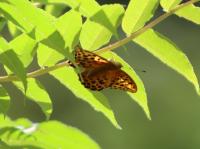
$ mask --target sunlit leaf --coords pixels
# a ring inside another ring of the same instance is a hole
[[[57,62],[65,58],[64,57],[62,54],[61,54],[55,51],[51,48],[43,44],[39,44],[38,46],[37,53],[38,63],[40,67],[49,66],[55,65]]]
[[[19,20],[25,19],[31,27],[31,24],[35,30],[35,36],[37,40],[39,40],[43,39],[49,35],[55,30],[54,25],[55,18],[47,13],[41,9],[39,9],[35,7],[29,2],[25,0],[8,0],[9,3],[12,4],[17,11],[17,12],[22,14],[23,16],[24,17]],[[9,14],[14,16],[15,14],[8,12]]]
[[[26,148],[29,146],[37,148],[49,148],[54,149],[63,148],[78,148],[87,149],[89,148],[94,149],[98,149],[100,148],[98,144],[94,141],[87,135],[81,131],[76,128],[62,124],[62,123],[55,121],[51,121],[40,123],[31,123],[29,120],[25,119],[19,119],[15,121],[13,121],[8,118],[3,119],[3,117],[1,114],[0,119],[0,136],[1,140],[10,146],[15,146],[21,147],[26,146]]]
[[[102,6],[101,10],[100,10],[83,24],[82,30],[80,36],[80,42],[83,48],[89,50],[94,50],[109,42],[112,36],[112,34],[116,34],[117,27],[119,26],[119,20],[121,19],[123,12],[124,14],[124,9],[119,5],[115,4],[117,5],[106,5]]]
[[[165,11],[168,11],[178,5],[182,0],[160,0],[160,3],[162,7],[163,7]]]
[[[36,45],[36,41],[31,38],[27,35],[25,34],[23,34],[15,38],[11,41],[9,43],[10,46],[18,56],[21,61],[26,68],[30,63],[31,63],[36,52],[35,50]]]
[[[134,39],[134,41],[143,47],[149,52],[164,63],[175,70],[183,76],[194,85],[197,92],[200,94],[198,81],[194,72],[192,65],[185,54],[171,41],[167,38],[159,33],[152,30],[149,30],[147,31],[138,37]]]
[[[178,16],[186,19],[197,24],[200,24],[200,8],[194,5],[195,4],[191,4],[187,6],[183,8],[182,8],[174,13]],[[181,1],[182,0],[161,0],[160,3],[162,7],[163,7],[165,11],[168,11],[178,5]]]
[[[68,12],[67,12],[57,19],[56,23],[56,27],[59,32],[62,36],[64,40],[65,44],[65,48],[68,47],[69,49],[74,48],[72,47],[78,43],[78,36],[81,29],[82,24],[82,20],[81,15],[77,12],[73,10],[72,10]]]
[[[122,27],[126,34],[129,34],[136,31],[142,27],[144,26],[144,24],[152,18],[154,14],[154,12],[157,7],[159,3],[159,0],[130,0],[128,7],[125,12],[125,14],[122,23]]]

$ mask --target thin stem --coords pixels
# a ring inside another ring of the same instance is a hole
[[[100,53],[115,49],[127,43],[133,39],[137,37],[141,34],[148,30],[149,29],[153,27],[171,15],[175,12],[181,9],[182,8],[194,3],[200,1],[200,0],[191,0],[189,1],[179,5],[173,9],[166,13],[160,16],[142,28],[135,32],[131,34],[127,37],[121,40],[107,46],[98,50],[94,51],[95,53],[100,54]],[[29,78],[33,78],[39,76],[40,76],[49,72],[65,66],[68,66],[68,61],[67,61],[60,63],[50,67],[46,68],[42,68],[32,72],[28,73],[27,76]],[[1,76],[0,78],[0,82],[7,82],[14,81],[18,81],[19,79],[16,75],[12,75],[10,76]]]
[[[66,66],[70,65],[68,64],[68,60],[66,61],[65,61],[50,67],[38,69],[38,70],[28,73],[27,74],[27,78],[32,78],[40,76],[45,74],[49,72],[65,66]],[[6,82],[15,81],[19,81],[20,79],[15,75],[11,75],[9,76],[1,76],[0,78],[0,82]]]

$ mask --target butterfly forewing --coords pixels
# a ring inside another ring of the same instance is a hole
[[[77,64],[84,68],[92,68],[101,67],[101,66],[106,64],[109,63],[110,63],[110,62],[103,58],[93,53],[82,49],[78,47],[75,51],[75,59]]]

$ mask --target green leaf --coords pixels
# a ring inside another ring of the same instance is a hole
[[[0,85],[0,113],[6,114],[7,111],[9,107],[10,103],[10,98],[6,90]]]
[[[9,43],[10,46],[18,56],[18,57],[26,68],[30,63],[31,63],[36,52],[36,48],[35,48],[37,44],[36,45],[36,41],[31,38],[27,35],[26,34],[22,34],[15,38],[11,41]]]
[[[180,17],[184,18],[194,23],[199,24],[200,24],[200,8],[194,5],[194,4],[190,4],[192,5],[189,5],[175,12],[176,15]],[[172,1],[166,0],[161,0],[161,2],[160,2],[162,7],[163,7],[165,11],[168,11],[173,8],[173,7],[178,5],[181,1],[182,0],[170,0]]]
[[[107,52],[103,54],[104,57],[108,59],[108,58],[112,58],[118,62],[120,62],[122,65],[123,66],[122,69],[123,70],[134,80],[137,86],[137,91],[138,92],[134,93],[127,92],[130,97],[134,100],[141,106],[145,113],[148,119],[151,119],[149,110],[147,102],[147,97],[146,93],[145,88],[141,79],[140,78],[129,64],[127,63],[120,57],[116,54],[112,52]]]
[[[28,22],[24,17],[23,13],[14,6],[9,4],[5,2],[0,2],[0,12],[4,15],[6,19],[10,21],[17,26],[18,26],[19,29],[23,32],[27,32],[27,33],[31,31],[32,29],[33,31],[34,25],[30,23],[29,24],[29,20]]]
[[[159,0],[131,0],[129,3],[128,7],[125,13],[122,23],[122,27],[126,34],[129,34],[136,31],[145,25],[146,22],[150,20],[153,16],[154,12],[157,7],[159,3]]]
[[[46,147],[53,148],[67,148],[75,148],[89,149],[88,148],[94,149],[98,149],[100,148],[98,144],[94,141],[87,135],[82,132],[76,128],[62,124],[62,123],[55,121],[51,121],[49,122],[41,123],[38,128],[39,131],[34,132],[34,136],[40,140]],[[42,133],[40,132],[44,132],[43,131],[47,133],[48,134]]]
[[[42,42],[42,43],[59,52],[64,55],[66,55],[66,51],[64,48],[64,42],[62,37],[56,30],[55,23],[56,19],[52,16],[43,10],[35,7],[29,1],[25,0],[19,0],[21,1],[15,0],[8,0],[11,4],[0,2],[0,10],[4,15],[7,19],[20,28],[22,32],[28,33],[30,37]]]
[[[37,53],[38,63],[40,67],[49,66],[55,65],[57,62],[65,58],[63,55],[51,48],[43,44],[39,44],[38,46]]]
[[[97,13],[90,17],[90,20],[100,24],[107,28],[107,29],[114,34],[117,34],[117,28],[119,25],[121,21],[122,16],[124,12],[124,8],[121,5],[117,4],[111,4],[109,5],[103,5],[99,11]]]
[[[94,0],[34,0],[34,2],[39,2],[45,4],[52,4],[50,3],[59,4],[65,4],[70,7],[77,10],[78,11],[83,15],[88,18],[92,16],[101,9],[100,5]]]
[[[29,121],[25,119],[19,119],[16,121],[12,121],[8,119],[2,119],[1,117],[1,121],[0,128],[1,128],[0,135],[1,140],[7,144],[11,146],[20,146],[18,147],[29,146],[43,148],[47,148],[56,149],[60,148],[65,149],[65,148],[74,149],[78,148],[85,149],[91,148],[92,149],[98,149],[100,148],[98,144],[94,141],[87,135],[81,131],[76,128],[62,124],[62,123],[56,121],[52,121],[40,123],[32,123]],[[1,124],[3,123],[4,125]]]
[[[10,118],[6,116],[6,118],[4,114],[0,114],[0,129],[4,127],[7,127],[14,126],[14,125],[10,119]]]
[[[103,94],[99,92],[95,92],[87,89],[80,83],[78,76],[75,72],[73,68],[69,67],[65,68],[61,68],[51,72],[49,73],[52,75],[64,85],[72,91],[76,96],[89,103],[94,109],[103,113],[112,123],[116,128],[120,128],[114,116],[114,114],[109,104],[108,100]]]
[[[56,21],[56,27],[59,33],[63,38],[63,41],[65,45],[65,49],[66,48],[70,50],[74,47],[73,46],[77,44],[78,40],[77,35],[78,37],[81,28],[82,22],[82,21],[81,17],[79,13],[73,10],[72,10],[59,17]],[[64,58],[64,56],[51,48],[43,44],[39,44],[37,52],[38,62],[40,66],[51,66],[53,65]],[[69,53],[66,52],[65,54],[68,58],[69,57]],[[72,19],[73,21],[73,22],[71,21]]]
[[[62,4],[63,5],[64,4],[72,8],[78,8],[76,7],[80,6],[80,0],[31,0],[34,2],[38,2],[44,4],[53,4],[51,3],[56,4]]]
[[[168,11],[178,5],[182,0],[160,0],[160,3],[162,7],[163,7],[165,11]]]
[[[16,37],[21,34],[21,32],[15,24],[14,24],[10,21],[8,21],[7,26],[10,33],[13,38]]]
[[[48,119],[52,111],[52,105],[51,100],[48,94],[40,82],[35,79],[31,78],[29,78],[28,81],[28,85],[29,85],[27,90],[26,95],[29,99],[35,101],[40,107],[46,116],[47,118]],[[17,81],[14,81],[16,82],[12,82],[21,90],[22,90],[22,88],[21,84]]]
[[[198,94],[199,93],[200,94],[199,86],[198,81],[194,72],[192,65],[185,54],[171,41],[159,33],[150,29],[138,37],[134,39],[134,41],[143,47],[149,52],[164,63],[179,73],[183,76],[190,82],[193,84]]]
[[[78,42],[78,36],[81,29],[82,24],[82,20],[81,15],[77,12],[73,10],[72,10],[70,11],[69,11],[57,19],[56,23],[56,27],[59,32],[62,36],[64,40],[65,44],[65,48],[68,47],[66,48],[72,49],[74,45],[76,45]]]
[[[182,17],[190,21],[192,21],[192,22],[200,25],[200,8],[195,6],[195,5],[192,4],[192,5],[187,6],[181,9],[174,13],[180,17]]]
[[[15,74],[16,74],[18,78],[22,81],[24,88],[25,92],[27,88],[26,71],[24,67],[23,64],[20,60],[17,55],[11,48],[7,42],[4,38],[0,37],[0,62],[6,66],[7,67],[8,67],[10,71],[11,71]]]
[[[97,23],[93,22],[89,20],[88,20],[83,24],[80,36],[80,42],[83,48],[89,50],[93,50],[97,49],[103,45],[107,44],[111,38],[112,34],[107,28]]]
[[[23,18],[20,18],[26,20],[27,22],[35,28],[35,39],[40,40],[44,39],[45,38],[55,31],[54,23],[55,19],[55,18],[46,12],[41,9],[34,7],[29,1],[25,0],[8,0],[8,2],[14,6],[15,6],[15,9],[19,10],[16,12],[24,14],[23,15]]]
[[[45,8],[46,12],[47,12],[56,17],[58,17],[63,13],[66,8],[66,6],[62,4],[58,4],[56,5],[46,5]]]
[[[121,6],[116,4],[117,5],[104,5],[101,10],[100,10],[83,24],[80,36],[80,42],[83,48],[89,50],[94,50],[108,43],[112,36],[112,33],[116,35],[117,34],[116,31],[119,24],[119,22],[124,11],[122,7]]]
[[[3,29],[6,23],[6,19],[2,17],[0,17],[0,31]]]
[[[0,114],[0,131],[2,128],[11,127],[19,128],[19,129],[31,127],[32,124],[31,121],[28,120],[24,118],[18,119],[14,121],[12,121],[7,115],[6,117],[2,114]],[[19,125],[23,125],[24,126],[19,126]],[[1,135],[3,133],[1,132],[0,132]]]
[[[94,0],[79,0],[80,2],[78,6],[78,9],[80,13],[86,17],[88,17],[88,18],[92,16],[98,12],[101,8],[101,6]]]

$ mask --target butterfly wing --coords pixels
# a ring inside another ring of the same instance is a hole
[[[81,73],[81,78],[79,75],[79,78],[82,83],[85,87],[90,89],[93,90],[99,91],[106,88],[110,87],[111,84],[114,83],[113,78],[111,77],[113,73],[112,71],[108,71],[97,73],[94,75],[88,75],[88,71],[85,71]]]
[[[111,70],[99,73],[95,75],[88,75],[88,73],[89,72],[85,71],[81,73],[82,81],[81,81],[84,86],[89,89],[99,91],[103,89],[111,87],[111,88],[115,89],[119,89],[132,92],[134,93],[137,91],[137,87],[135,83],[130,77],[128,74],[123,71],[119,69],[117,70]]]
[[[90,89],[99,91],[106,88],[110,87],[115,89],[119,89],[132,92],[134,93],[137,91],[137,87],[135,83],[128,74],[120,69],[120,67],[116,66],[111,62],[105,59],[104,58],[93,53],[82,49],[80,48],[76,48],[75,53],[75,58],[77,65],[78,65],[84,68],[84,70],[80,75],[79,73],[79,78],[81,82],[85,87]]]
[[[77,64],[78,65],[86,69],[89,68],[93,68],[102,67],[102,66],[107,64],[110,63],[110,62],[102,57],[95,54],[89,51],[84,50],[78,47],[77,47],[75,51],[75,60]]]
[[[137,87],[135,82],[133,80],[127,73],[120,69],[118,71],[117,69],[114,73],[116,74],[114,74],[115,78],[113,83],[110,86],[110,87],[115,89],[119,89],[132,92],[135,93],[137,91]]]

